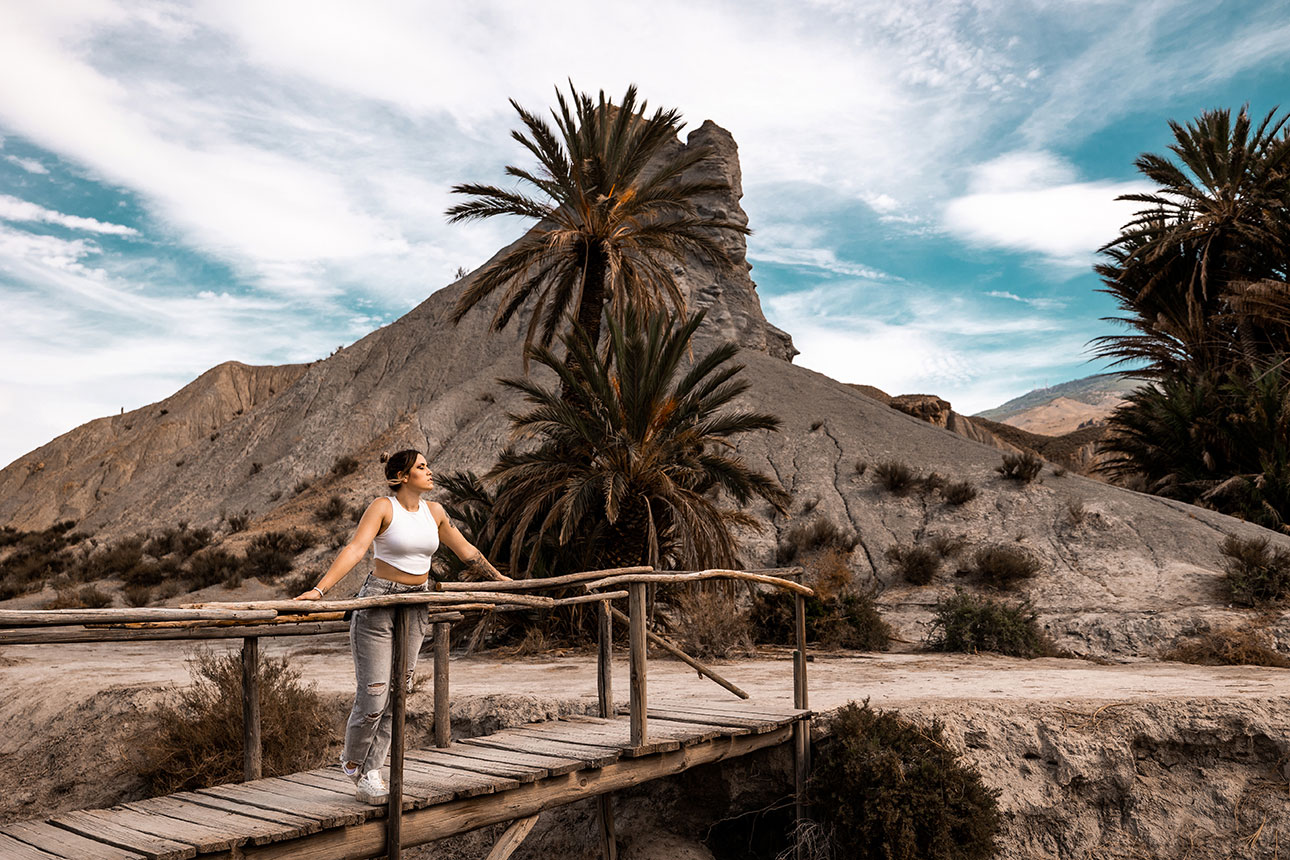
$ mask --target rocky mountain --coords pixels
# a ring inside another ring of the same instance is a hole
[[[885,556],[891,546],[924,543],[939,535],[963,539],[966,554],[993,543],[1024,547],[1043,563],[1042,572],[1023,589],[1060,645],[1076,653],[1114,657],[1147,656],[1206,626],[1247,619],[1225,606],[1219,546],[1227,533],[1290,544],[1288,539],[1208,511],[1048,469],[1029,485],[1006,480],[996,472],[1003,448],[1016,447],[977,419],[962,418],[923,395],[895,404],[791,363],[792,340],[763,316],[741,237],[725,237],[734,265],[715,268],[692,259],[678,275],[692,307],[709,311],[695,347],[696,355],[718,340],[735,339],[750,387],[742,405],[775,412],[783,419],[782,432],[750,435],[738,447],[751,466],[775,474],[796,501],[789,517],[755,507],[762,527],[742,536],[743,560],[748,566],[773,566],[781,542],[797,525],[827,518],[859,538],[848,562],[861,584],[874,589],[902,638],[915,643],[927,629],[931,606],[962,583],[951,560],[930,586],[906,585]],[[104,538],[149,530],[181,521],[217,527],[224,512],[249,511],[250,531],[311,522],[312,514],[331,494],[358,503],[381,489],[377,453],[410,445],[424,450],[436,470],[486,469],[511,435],[506,414],[520,403],[495,380],[521,373],[522,328],[489,333],[490,308],[478,308],[454,327],[449,314],[469,276],[434,293],[405,316],[330,357],[306,366],[255,368],[223,364],[166,400],[127,414],[93,421],[31,452],[0,472],[0,523],[31,530],[68,518]],[[675,146],[711,145],[718,155],[706,169],[725,179],[729,190],[702,201],[703,208],[743,219],[738,149],[729,133],[708,121]],[[873,477],[883,463],[902,463],[917,472],[970,483],[980,495],[963,506],[948,505],[934,490],[892,493]],[[1283,615],[1266,621],[1274,634],[1290,641],[1290,626]],[[359,462],[357,472],[341,467],[350,457]],[[325,565],[325,549],[309,563]]]
[[[1083,378],[1031,391],[997,407],[977,413],[976,417],[1007,424],[1034,433],[1049,436],[1060,436],[1081,428],[1101,423],[1123,401],[1125,396],[1143,383],[1139,380],[1117,373],[1106,373]]]

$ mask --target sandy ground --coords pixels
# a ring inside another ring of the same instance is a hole
[[[957,701],[1099,702],[1174,699],[1230,699],[1290,696],[1290,671],[1257,667],[1208,667],[1174,663],[1099,664],[1071,659],[1024,660],[987,655],[896,654],[815,654],[808,668],[811,707],[819,712],[868,697],[874,706],[895,707]],[[0,689],[5,692],[0,718],[36,708],[65,707],[111,688],[161,688],[189,681],[184,656],[194,648],[189,642],[45,645],[0,647]],[[510,693],[546,697],[595,699],[595,655],[574,654],[516,658],[490,654],[452,659],[451,688],[453,697]],[[353,683],[352,668],[344,635],[296,640],[265,640],[264,654],[290,655],[292,664],[324,693],[349,694]],[[754,700],[791,704],[792,668],[787,653],[713,663],[714,668],[749,692]],[[699,696],[736,702],[736,698],[676,660],[650,658],[648,675],[650,697]],[[626,698],[628,672],[625,654],[615,660],[615,699]],[[35,684],[42,690],[37,700],[11,695]],[[430,697],[430,685],[426,682],[413,697]],[[201,647],[227,649],[238,645],[219,642]],[[428,658],[424,656],[418,674],[428,674]]]

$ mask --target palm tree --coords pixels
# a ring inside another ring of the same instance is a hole
[[[700,214],[695,203],[697,196],[725,189],[724,183],[685,176],[712,155],[706,147],[677,148],[672,145],[683,125],[677,110],[657,110],[649,117],[634,85],[628,87],[620,105],[576,91],[570,82],[572,106],[557,89],[558,110],[552,110],[556,131],[544,119],[512,102],[525,128],[511,135],[539,161],[536,171],[508,165],[506,172],[528,191],[477,184],[458,184],[451,191],[474,198],[446,210],[451,223],[513,214],[536,221],[536,226],[507,251],[480,271],[462,294],[453,313],[455,322],[498,289],[504,290],[492,320],[492,329],[499,332],[526,303],[534,301],[524,346],[549,345],[565,319],[577,320],[594,345],[598,342],[605,302],[619,312],[630,306],[649,311],[669,306],[684,313],[685,301],[672,271],[692,254],[714,262],[730,262],[718,240],[722,230],[747,235],[747,227],[725,217]]]
[[[730,362],[739,348],[724,343],[683,369],[691,337],[704,318],[701,312],[681,321],[659,312],[642,317],[628,307],[623,319],[609,316],[609,341],[599,355],[590,334],[579,324],[561,337],[572,361],[567,363],[544,346],[530,348],[531,359],[555,372],[562,390],[551,390],[528,378],[504,380],[503,384],[524,394],[532,409],[511,418],[517,433],[538,441],[530,450],[507,449],[487,476],[498,484],[493,520],[498,524],[495,551],[509,549],[513,571],[532,569],[535,558],[520,566],[521,552],[544,543],[591,550],[587,562],[605,567],[644,563],[700,566],[733,564],[738,550],[730,528],[757,525],[751,516],[724,503],[727,497],[741,507],[760,497],[782,512],[789,497],[774,479],[757,472],[731,451],[731,438],[755,430],[777,430],[780,421],[770,414],[727,408],[749,385],[737,377],[744,367]]]

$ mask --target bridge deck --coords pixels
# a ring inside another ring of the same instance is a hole
[[[648,744],[632,748],[628,720],[581,717],[527,725],[453,743],[442,749],[409,750],[405,756],[402,843],[408,847],[491,824],[536,814],[543,809],[591,797],[790,741],[793,724],[810,716],[810,711],[750,702],[716,704],[687,700],[652,703],[648,709]],[[385,849],[385,808],[355,801],[352,782],[333,767],[126,803],[108,809],[77,811],[0,827],[0,857],[29,860],[186,860],[190,858],[357,858],[378,855]]]

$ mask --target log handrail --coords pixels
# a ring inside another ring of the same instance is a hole
[[[619,585],[692,582],[716,579],[735,579],[772,585],[809,597],[816,594],[811,588],[781,577],[740,571],[719,569],[711,569],[697,572],[669,572],[637,573],[616,575],[583,584],[585,589],[592,590]]]

